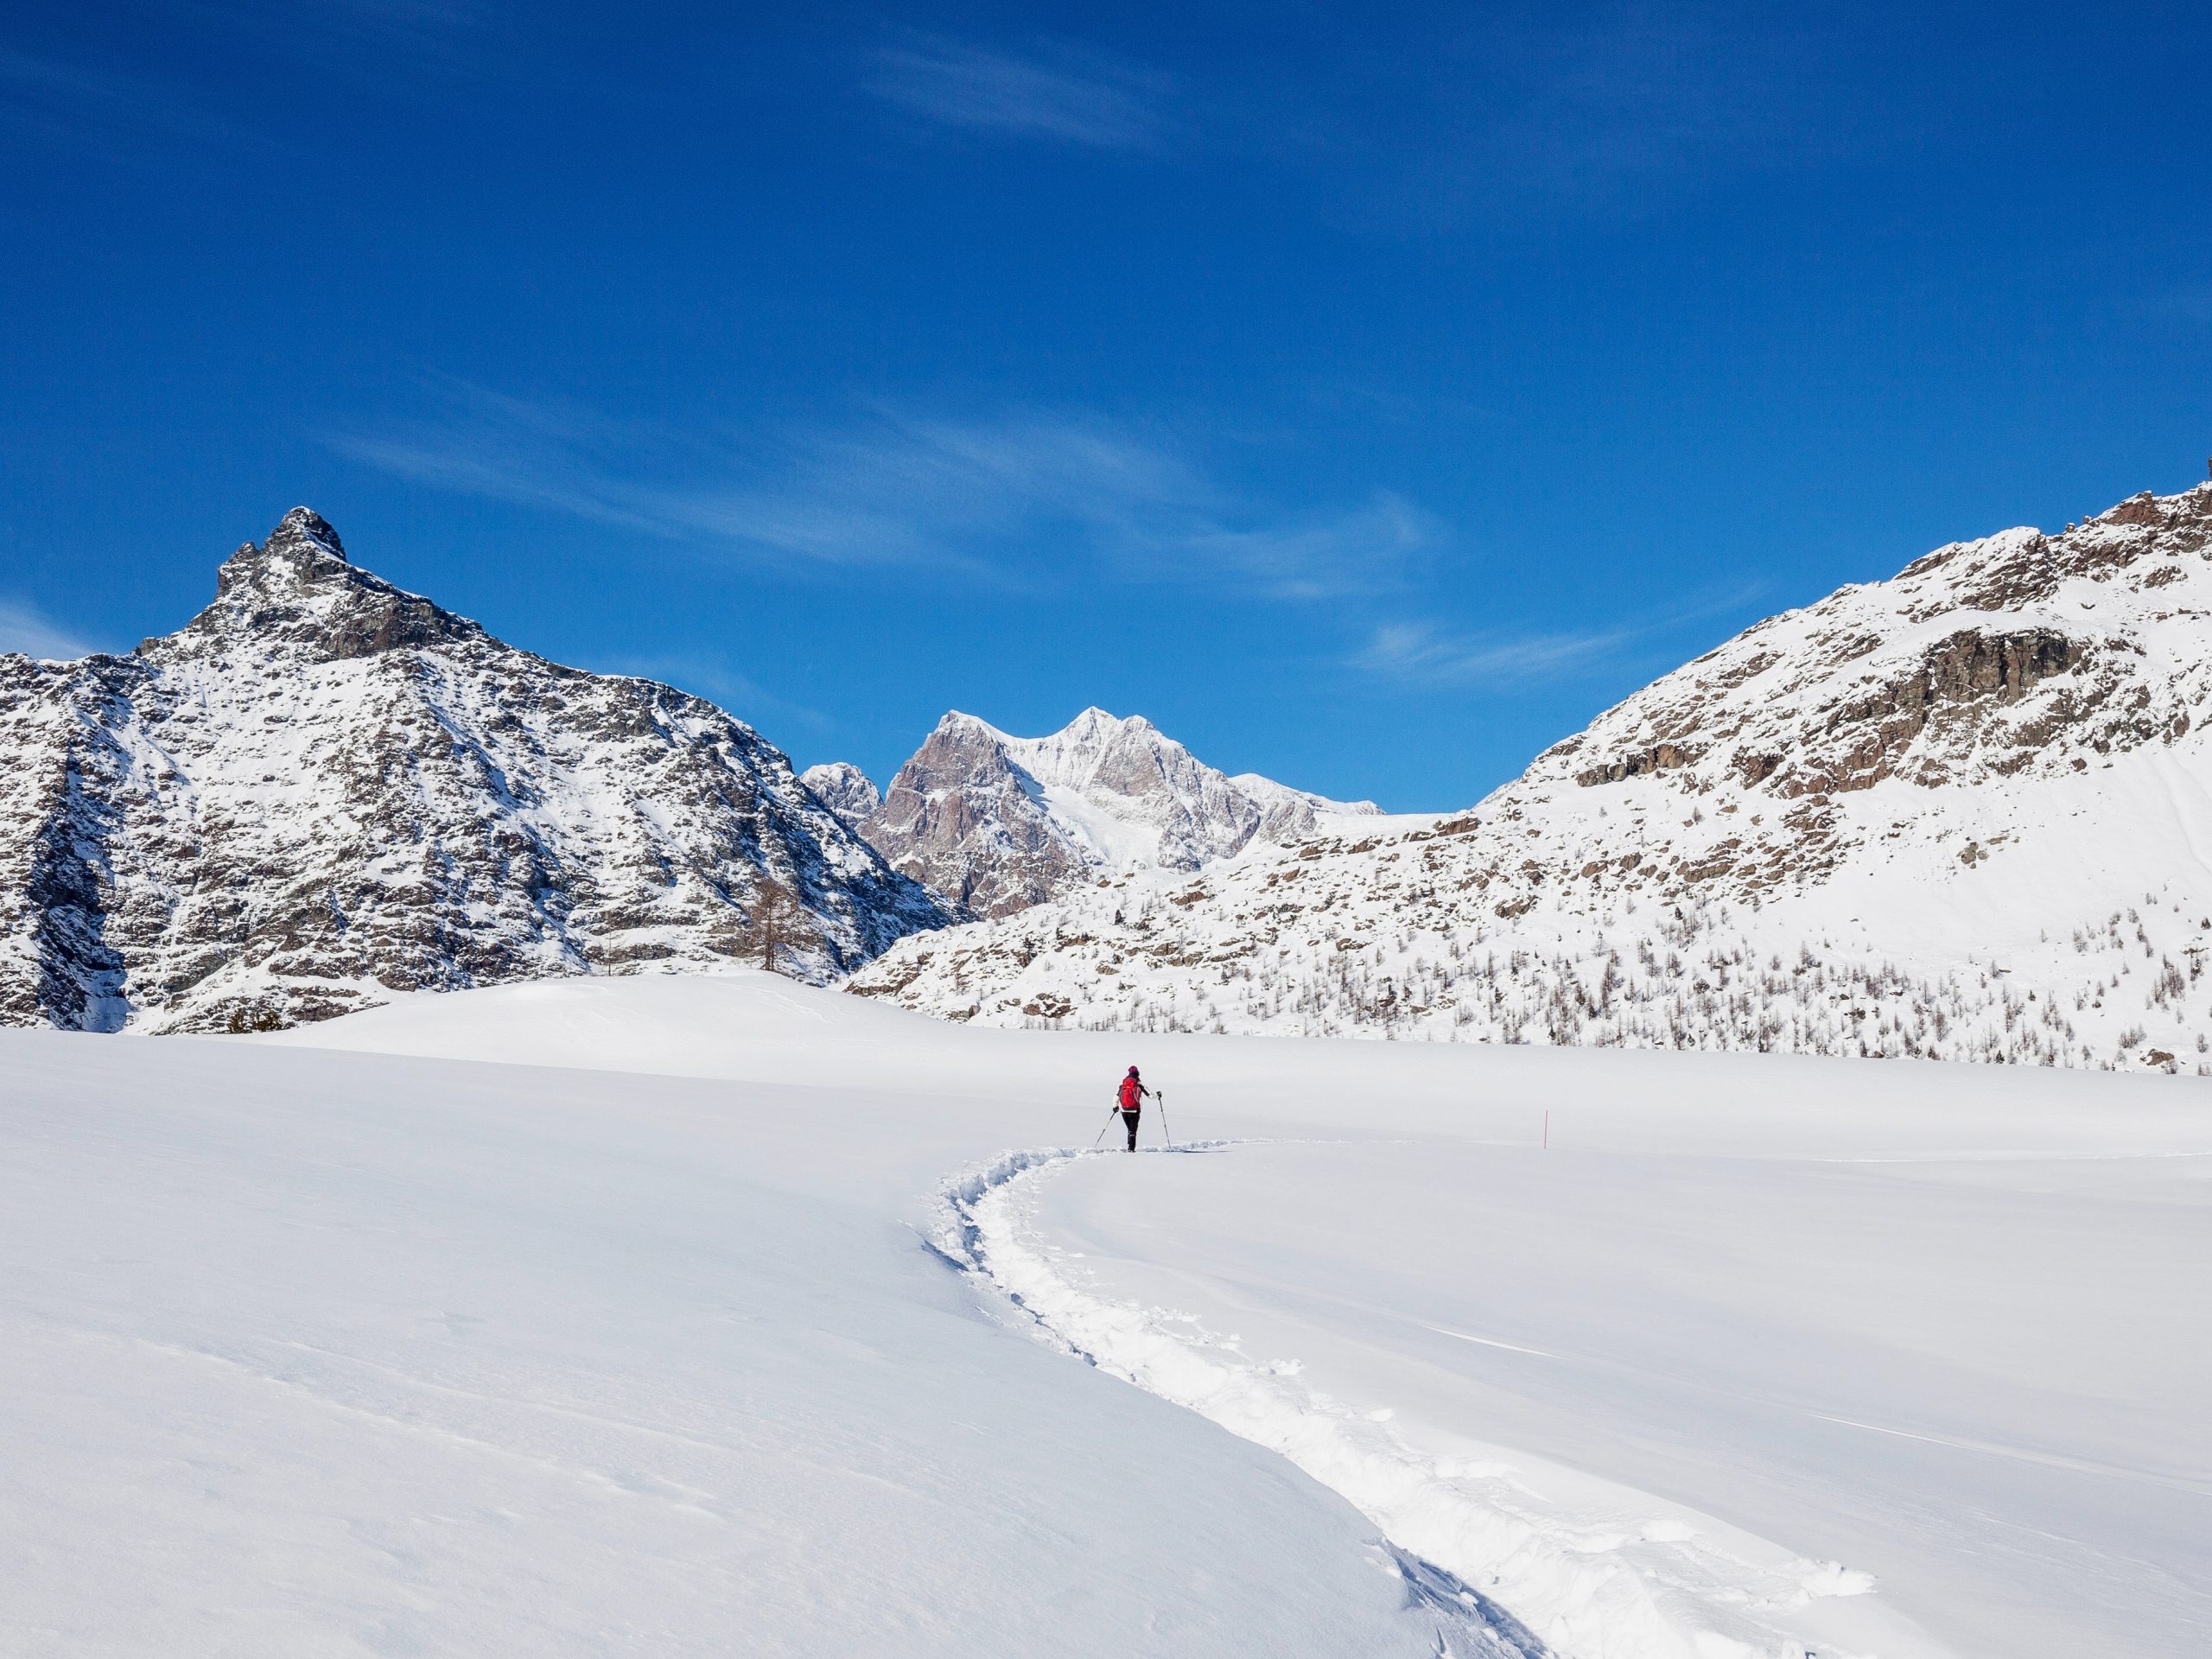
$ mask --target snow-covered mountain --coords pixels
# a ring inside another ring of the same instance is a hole
[[[2057,536],[2023,528],[1935,550],[1889,582],[1852,588],[1758,626],[1624,701],[1461,817],[1401,833],[1325,834],[1293,850],[1198,874],[1127,874],[1020,915],[906,941],[855,977],[851,988],[956,1019],[1028,1023],[1905,1055],[2075,1065],[2202,1069],[2212,1024],[2212,746],[2202,709],[2212,685],[2212,484],[2165,499],[2145,493]]]
[[[800,779],[848,828],[857,831],[881,804],[881,793],[858,767],[843,761],[811,766],[799,774]]]
[[[1151,868],[1192,872],[1234,856],[1255,841],[1282,845],[1315,834],[1330,823],[1379,814],[1374,804],[1335,802],[1250,774],[1231,777],[1205,765],[1141,716],[1122,719],[1091,707],[1058,733],[1035,739],[1015,738],[970,715],[949,712],[898,773],[861,829],[863,835],[894,867],[926,883],[952,903],[985,918],[1009,915],[1106,874]],[[823,781],[847,799],[861,798],[842,777]]]
[[[0,1022],[93,1029],[199,1030],[315,1020],[378,1002],[391,991],[461,987],[524,977],[761,961],[816,980],[848,971],[904,933],[943,924],[946,913],[918,884],[894,872],[800,783],[783,753],[713,705],[657,683],[569,670],[496,640],[476,626],[351,564],[329,524],[302,507],[222,564],[215,601],[181,630],[124,654],[54,664],[0,655]]]

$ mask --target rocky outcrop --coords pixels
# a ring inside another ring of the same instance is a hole
[[[1629,778],[1693,764],[1698,757],[1696,752],[1676,742],[1658,742],[1643,749],[1575,773],[1575,782],[1583,787],[1622,781]]]
[[[1012,762],[1003,735],[977,719],[949,713],[894,777],[878,809],[862,826],[862,834],[895,868],[921,881],[964,912],[987,916],[1005,915],[1043,901],[1078,879],[1090,864],[1079,842],[1049,813],[1041,790]]]
[[[1017,739],[967,714],[949,713],[898,773],[861,832],[891,862],[972,914],[1009,915],[1105,874],[1138,868],[1196,870],[1236,855],[1255,841],[1287,845],[1341,819],[1376,814],[1373,803],[1336,803],[1252,774],[1232,778],[1206,766],[1141,717],[1122,719],[1090,708],[1059,732],[1038,739]]]
[[[303,508],[221,566],[214,601],[182,629],[121,656],[60,664],[0,656],[0,1020],[89,1029],[219,1030],[324,1018],[406,992],[545,976],[758,962],[819,981],[851,970],[907,932],[943,924],[945,910],[853,835],[753,729],[700,699],[647,680],[582,673],[502,644],[474,623],[353,566],[329,524]]]

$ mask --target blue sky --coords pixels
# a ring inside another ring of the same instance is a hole
[[[1147,715],[1215,764],[1409,810],[1468,803],[1619,696],[1761,615],[1894,570],[1930,546],[2021,522],[2056,525],[2139,489],[2186,487],[2212,453],[2212,22],[2201,7],[1116,5],[841,8],[377,0],[135,5],[13,5],[0,31],[0,643],[54,653],[171,630],[208,599],[217,561],[302,500],[334,521],[358,561],[558,660],[662,677],[721,701],[805,762],[850,758],[882,779],[950,706],[1033,734],[1091,704]]]

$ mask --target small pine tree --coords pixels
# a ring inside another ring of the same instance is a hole
[[[766,874],[756,882],[746,936],[747,947],[758,950],[760,968],[768,972],[779,972],[779,951],[811,943],[818,937],[809,912],[788,887]]]

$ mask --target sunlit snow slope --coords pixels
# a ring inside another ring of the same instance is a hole
[[[1733,1056],[989,1031],[925,1021],[853,1000],[752,977],[534,984],[404,1003],[270,1040],[662,1073],[610,1079],[463,1068],[563,1103],[547,1124],[585,1156],[609,1147],[576,1114],[617,1110],[623,1155],[587,1177],[632,1225],[740,1241],[695,1265],[747,1314],[746,1376],[808,1355],[801,1384],[746,1383],[758,1435],[814,1447],[824,1439],[812,1396],[830,1387],[849,1431],[823,1459],[834,1471],[877,1430],[934,1444],[951,1413],[991,1469],[1031,1432],[991,1410],[902,1397],[914,1374],[964,1389],[1080,1390],[1058,1429],[1092,1452],[1209,1492],[1229,1474],[1156,1415],[1083,1421],[1103,1380],[1173,1402],[1270,1452],[1354,1503],[1430,1592],[1408,1617],[1453,1652],[1636,1659],[2194,1655],[2212,1615],[2212,1412],[2197,1382],[2212,1364],[2212,1117],[2188,1081]],[[1324,1528],[1194,1594],[1225,1630],[1275,1597],[1342,1596],[1345,1577],[1308,1578],[1306,1548],[1360,1554],[1356,1536]],[[1085,1156],[1114,1077],[1139,1060],[1193,1156]],[[1069,1567],[1054,1536],[1073,1500],[1033,1492],[990,1539],[1024,1599]],[[1386,1651],[1400,1625],[1363,1590],[1308,1631],[1249,1637],[1285,1653]],[[575,1389],[560,1349],[501,1362],[502,1387]],[[486,1160],[481,1126],[424,1103],[405,1127]],[[727,1503],[742,1479],[681,1455],[660,1471]],[[405,1376],[454,1363],[434,1334],[380,1351]],[[1156,1543],[1147,1494],[1120,1493],[1109,1528]],[[655,1250],[633,1243],[592,1281],[668,1275]],[[714,1322],[656,1281],[656,1323],[693,1332]],[[972,1294],[1009,1327],[931,1324]],[[600,1258],[604,1219],[589,1219],[556,1259]],[[702,1147],[712,1221],[685,1218]],[[984,1643],[988,1652],[1108,1650],[1038,1645],[1025,1633]],[[705,1404],[681,1390],[656,1407],[671,1428]],[[821,1320],[877,1357],[816,1347]],[[915,1260],[963,1263],[970,1277],[912,1275]],[[1241,1487],[1176,1523],[1244,1507]],[[819,1224],[791,1214],[794,1191],[825,1205]],[[1156,1590],[1130,1580],[1112,1592],[1147,1607]],[[473,1273],[473,1253],[445,1250],[443,1274]],[[1020,1478],[1068,1479],[1056,1461]]]
[[[1020,1077],[926,1077],[927,1040],[877,1077],[841,1068],[839,1038],[920,1022],[818,993],[833,1020],[802,1032],[821,1086],[556,1071],[190,1039],[0,1032],[0,1376],[7,1474],[0,1483],[0,1651],[14,1658],[670,1656],[1431,1656],[1436,1637],[1368,1522],[1268,1453],[982,1317],[970,1283],[920,1243],[942,1173],[982,1151],[1071,1128],[1070,1107],[1031,1098]],[[574,1031],[589,1007],[613,1058],[627,1027],[655,1043],[662,996],[693,984],[594,982],[612,996],[461,994],[431,1005],[454,1029],[524,1051]],[[747,1031],[800,1007],[778,981],[743,975],[711,986],[718,1021],[671,1058],[748,1071]]]

